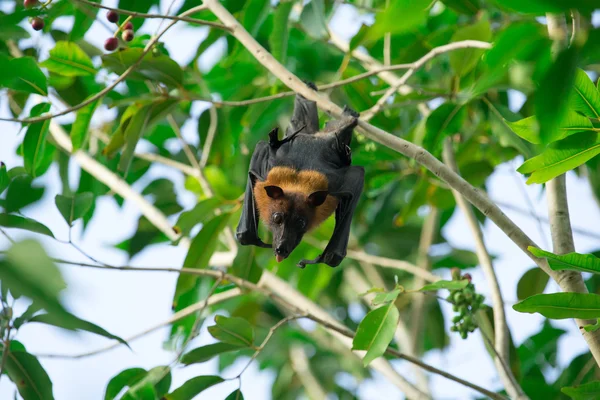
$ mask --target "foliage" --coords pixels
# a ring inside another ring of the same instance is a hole
[[[273,127],[287,128],[294,103],[287,87],[259,62],[261,55],[248,51],[208,9],[198,10],[199,1],[176,2],[169,15],[186,13],[187,21],[177,21],[203,38],[185,62],[143,17],[99,10],[95,5],[115,5],[131,13],[165,12],[160,0],[140,1],[20,0],[0,8],[0,93],[4,119],[14,123],[5,135],[19,135],[18,166],[0,162],[0,232],[8,237],[15,231],[37,239],[12,240],[0,254],[2,370],[23,399],[53,399],[52,373],[15,338],[23,325],[44,324],[71,331],[85,331],[128,345],[121,337],[75,315],[64,301],[66,283],[57,261],[48,254],[59,228],[31,218],[29,211],[49,195],[69,228],[69,246],[76,246],[70,230],[79,225],[84,235],[92,220],[101,217],[100,200],[142,210],[130,237],[114,245],[132,259],[152,245],[189,247],[173,292],[173,313],[166,345],[176,355],[173,365],[123,369],[107,381],[104,399],[189,399],[225,380],[217,375],[194,376],[177,387],[171,383],[177,365],[190,366],[218,358],[220,371],[242,359],[274,373],[273,399],[304,398],[305,375],[292,355],[298,348],[311,355],[306,367],[319,387],[333,398],[347,399],[360,397],[340,384],[339,373],[348,372],[359,384],[399,349],[421,358],[433,349],[448,350],[448,331],[458,331],[463,338],[479,326],[492,359],[495,328],[490,308],[463,270],[479,266],[477,254],[454,246],[445,233],[457,204],[438,171],[433,172],[358,133],[352,143],[353,162],[366,168],[365,190],[353,222],[350,251],[428,267],[435,275],[454,278],[428,283],[404,270],[358,262],[351,252],[338,269],[321,266],[298,270],[295,261],[317,257],[334,228],[333,218],[309,234],[289,259],[277,264],[270,249],[236,246],[232,232],[238,219],[253,148]],[[313,0],[307,1],[225,0],[220,2],[263,48],[295,76],[319,85],[330,84],[379,68],[381,59],[407,67],[328,88],[327,95],[334,102],[364,112],[406,71],[406,83],[369,122],[440,157],[445,140],[452,144],[462,178],[476,190],[486,191],[490,175],[509,162],[525,160],[517,171],[527,177],[527,184],[543,184],[572,170],[589,180],[597,200],[600,196],[600,92],[590,77],[600,72],[600,30],[588,24],[593,10],[600,8],[593,0],[415,0]],[[542,329],[517,346],[509,336],[510,370],[530,398],[573,399],[598,398],[596,371],[585,370],[590,358],[586,352],[560,367],[557,343],[564,333],[547,319],[600,318],[600,293],[544,293],[549,277],[537,267],[526,272],[518,283],[516,311],[546,316]],[[556,254],[530,246],[531,255],[546,259],[552,270],[600,273],[600,261],[594,254]],[[555,54],[542,15],[568,12],[568,26],[579,29],[569,46]],[[367,18],[345,45],[330,33],[342,7]],[[286,281],[285,294],[310,302],[324,312],[318,318],[293,301],[265,289],[265,281]],[[369,291],[372,309],[359,319],[353,313],[365,288],[347,276],[354,269],[369,287],[386,285]],[[411,324],[423,320],[411,353],[398,344],[398,323]],[[436,250],[423,255],[419,248],[427,231],[424,221],[434,207],[441,215],[430,236]],[[184,189],[148,171],[162,163],[184,177]],[[479,47],[460,47],[444,53],[433,49],[465,41],[478,41]],[[204,327],[217,343],[189,344]],[[312,319],[330,331],[293,322],[291,317]],[[13,315],[12,302],[31,303],[21,315]],[[519,108],[512,101],[514,90],[527,99]],[[322,315],[335,316],[336,337]],[[227,399],[243,400],[242,388],[229,393]],[[425,308],[415,315],[416,298],[425,299]],[[195,206],[184,209],[182,197],[195,199]],[[450,290],[448,298],[436,297],[436,290]],[[455,308],[454,320],[446,309],[446,302]],[[415,69],[413,63],[426,56],[426,63]],[[348,342],[362,359],[349,354]],[[56,172],[63,191],[54,186]],[[97,268],[111,267],[91,259]]]

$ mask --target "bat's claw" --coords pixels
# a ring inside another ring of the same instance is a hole
[[[349,107],[350,106],[345,105],[343,109],[343,115],[347,115],[353,117],[353,118],[357,118],[361,115],[358,112]]]
[[[297,266],[302,269],[303,269],[307,266],[305,265],[322,263],[321,256],[318,257],[312,260],[303,259],[298,262]]]
[[[311,81],[303,80],[304,83],[310,88],[316,91],[318,90],[317,86],[312,82]]]

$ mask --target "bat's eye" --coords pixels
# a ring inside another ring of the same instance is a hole
[[[272,215],[272,219],[273,223],[277,224],[281,224],[282,223],[284,218],[283,217],[282,213],[275,213]]]

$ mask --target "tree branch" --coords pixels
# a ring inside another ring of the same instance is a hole
[[[327,392],[322,387],[319,382],[310,369],[309,360],[304,349],[299,345],[293,345],[290,349],[290,359],[292,368],[305,389],[306,393],[311,400],[319,400],[327,398]]]
[[[493,308],[494,324],[494,340],[491,344],[496,350],[497,357],[494,357],[495,366],[507,392],[512,399],[528,399],[509,368],[507,368],[510,359],[509,348],[509,333],[504,310],[504,303],[500,287],[493,267],[491,258],[485,245],[483,233],[470,204],[456,190],[452,190],[455,199],[464,216],[473,235],[477,256],[480,264],[489,286]],[[443,156],[444,162],[454,171],[458,174],[460,174],[455,158],[452,146],[451,139],[447,138],[444,143]]]

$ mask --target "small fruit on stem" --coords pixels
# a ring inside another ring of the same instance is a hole
[[[45,25],[44,20],[38,17],[36,17],[32,19],[31,24],[32,28],[37,31],[39,31],[43,29]]]
[[[31,8],[35,7],[39,5],[39,1],[37,0],[24,0],[24,2],[23,3],[25,8]]]
[[[128,42],[132,41],[134,37],[134,33],[133,30],[129,29],[126,30],[122,32],[122,39],[127,42]]]
[[[114,51],[118,46],[118,39],[114,37],[110,37],[105,41],[104,48],[108,51]]]
[[[108,12],[106,15],[107,20],[112,23],[117,23],[119,19],[119,16],[117,12],[110,10],[112,11],[108,11]]]
[[[133,24],[129,21],[124,25],[123,29],[126,30],[132,30],[134,29]]]

